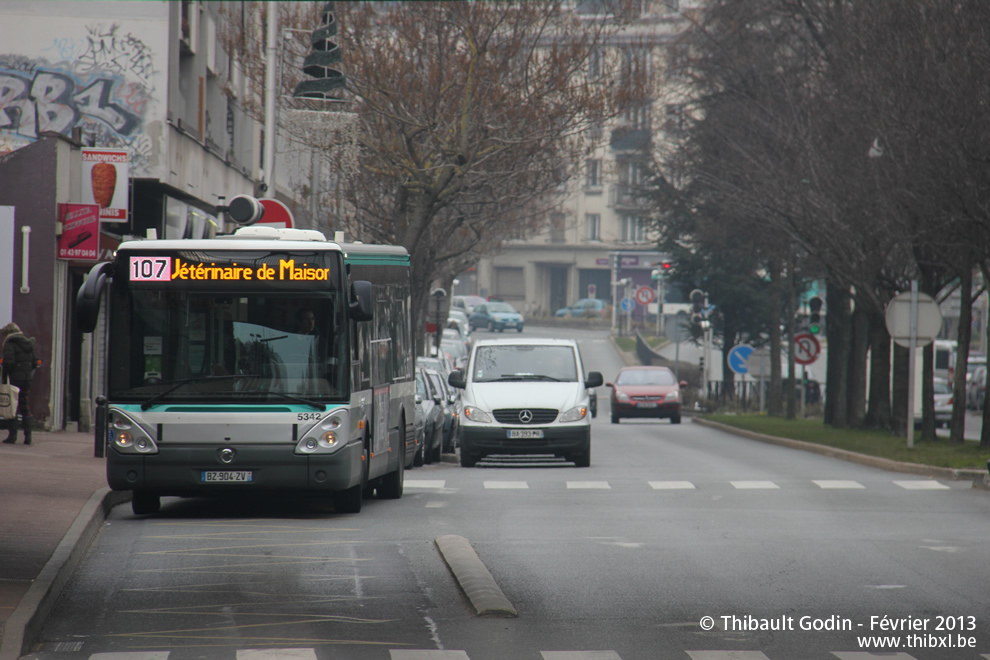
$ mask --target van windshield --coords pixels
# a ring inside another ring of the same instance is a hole
[[[479,346],[476,350],[472,366],[474,382],[478,383],[502,380],[524,380],[534,378],[566,382],[576,382],[578,378],[576,356],[573,348],[568,346],[516,345],[501,345],[497,346]]]

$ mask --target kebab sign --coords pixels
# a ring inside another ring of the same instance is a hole
[[[128,218],[129,151],[119,149],[83,148],[82,153],[82,202],[100,205],[100,221],[105,222],[126,222]]]

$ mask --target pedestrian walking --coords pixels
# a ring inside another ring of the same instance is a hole
[[[24,431],[24,444],[31,445],[32,421],[30,406],[30,392],[32,381],[38,362],[34,351],[35,339],[26,337],[15,323],[11,322],[0,328],[0,343],[2,343],[2,362],[3,376],[20,389],[16,418],[11,421],[8,437],[2,441],[9,444],[16,443],[18,434],[17,424],[19,420]]]

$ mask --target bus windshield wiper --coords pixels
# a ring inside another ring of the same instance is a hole
[[[274,391],[268,391],[267,394],[279,396],[289,400],[307,405],[321,411],[325,410],[325,406],[304,398],[282,392]]]
[[[141,404],[141,410],[149,410],[155,403],[167,395],[184,386],[191,383],[198,382],[216,380],[225,380],[247,378],[260,378],[260,375],[252,374],[234,374],[236,375],[202,376],[193,377],[177,381],[170,387],[160,392]]]

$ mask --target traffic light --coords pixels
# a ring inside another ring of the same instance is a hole
[[[704,317],[705,293],[698,289],[694,289],[690,294],[690,299],[692,303],[692,321],[700,324]]]
[[[668,261],[665,261],[656,263],[654,268],[651,273],[651,279],[655,281],[659,279],[668,279],[672,267],[672,263]]]
[[[809,321],[809,331],[813,334],[819,334],[821,330],[821,314],[820,314],[823,304],[822,298],[816,296],[810,299],[808,302],[810,312]]]

